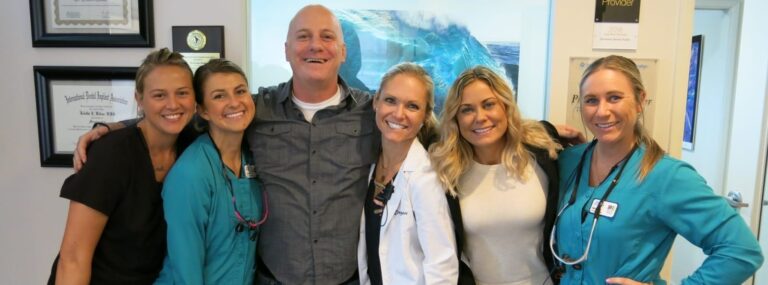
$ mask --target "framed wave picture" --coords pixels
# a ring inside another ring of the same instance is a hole
[[[697,105],[699,93],[700,78],[701,72],[703,52],[703,35],[697,35],[692,37],[691,54],[690,61],[687,93],[685,119],[683,138],[683,149],[688,150],[693,150],[695,137],[695,129],[697,113]]]

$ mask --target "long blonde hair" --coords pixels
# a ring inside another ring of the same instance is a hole
[[[456,116],[461,103],[461,97],[465,87],[476,81],[480,81],[488,85],[505,107],[507,122],[507,129],[505,134],[506,144],[502,150],[501,161],[509,174],[519,178],[524,179],[525,168],[533,161],[533,154],[527,150],[526,145],[546,150],[552,159],[556,159],[557,151],[562,147],[554,141],[540,122],[522,119],[514,98],[514,93],[508,84],[498,75],[487,67],[477,66],[464,71],[454,82],[446,96],[443,112],[439,121],[440,140],[430,148],[430,154],[433,165],[443,186],[453,197],[458,194],[457,186],[461,175],[465,173],[471,164],[474,157],[474,151],[472,146],[460,133]]]
[[[588,77],[598,71],[606,69],[616,71],[622,73],[630,82],[632,86],[634,95],[635,103],[642,108],[642,104],[646,91],[638,68],[632,60],[622,56],[612,55],[598,59],[587,67],[582,76],[580,82],[580,91]],[[635,125],[634,132],[637,145],[644,145],[646,149],[642,159],[639,171],[638,180],[642,181],[664,154],[663,150],[653,138],[648,133],[642,124],[642,120],[638,120]]]

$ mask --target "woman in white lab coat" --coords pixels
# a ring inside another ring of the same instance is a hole
[[[458,276],[458,262],[451,218],[444,191],[432,167],[426,150],[422,143],[426,144],[434,133],[436,120],[432,111],[434,104],[433,82],[424,69],[414,63],[403,63],[394,67],[384,75],[380,88],[374,98],[375,121],[381,133],[382,150],[376,163],[372,165],[361,225],[358,253],[359,272],[361,284],[456,284]]]

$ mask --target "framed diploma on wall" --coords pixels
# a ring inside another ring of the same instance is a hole
[[[152,0],[93,0],[89,1],[79,0],[30,0],[30,5],[33,47],[154,47],[153,17]]]
[[[136,67],[78,67],[56,66],[34,66],[40,156],[41,166],[46,167],[72,167],[72,156],[78,137],[92,128],[94,122],[114,122],[138,117],[138,108],[134,96]]]

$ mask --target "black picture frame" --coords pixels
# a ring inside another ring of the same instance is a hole
[[[125,17],[137,17],[138,30],[134,33],[106,33],[104,29],[80,28],[76,26],[89,26],[85,24],[72,24],[72,28],[63,29],[59,31],[49,30],[50,23],[46,9],[50,9],[60,1],[68,0],[30,0],[30,7],[32,34],[32,47],[154,47],[153,6],[153,0],[122,0],[125,4],[135,8],[127,9],[131,13]],[[93,29],[93,33],[86,32]]]
[[[700,87],[702,63],[704,48],[703,50],[704,40],[702,35],[696,35],[692,37],[691,53],[689,71],[688,84],[686,98],[686,111],[684,121],[683,139],[682,148],[691,151],[694,149],[694,145],[696,130],[696,120],[698,109],[698,99],[700,92]]]
[[[184,56],[184,60],[189,64],[193,72],[212,59],[216,59],[225,58],[224,26],[219,25],[217,26],[172,26],[172,42],[173,50],[180,53]]]
[[[131,92],[128,104],[136,104],[133,98],[133,81],[138,68],[134,67],[89,67],[67,66],[33,66],[35,87],[39,142],[40,162],[42,167],[72,167],[72,153],[57,150],[56,146],[57,140],[54,129],[56,123],[55,118],[62,115],[53,115],[56,111],[54,105],[57,99],[53,96],[64,96],[61,94],[54,94],[51,82],[98,82],[102,81],[109,82],[114,80],[131,81],[131,85],[122,87]],[[72,101],[78,101],[71,97],[65,98],[68,105]],[[133,105],[126,108],[135,108]],[[90,129],[90,125],[84,128]]]

